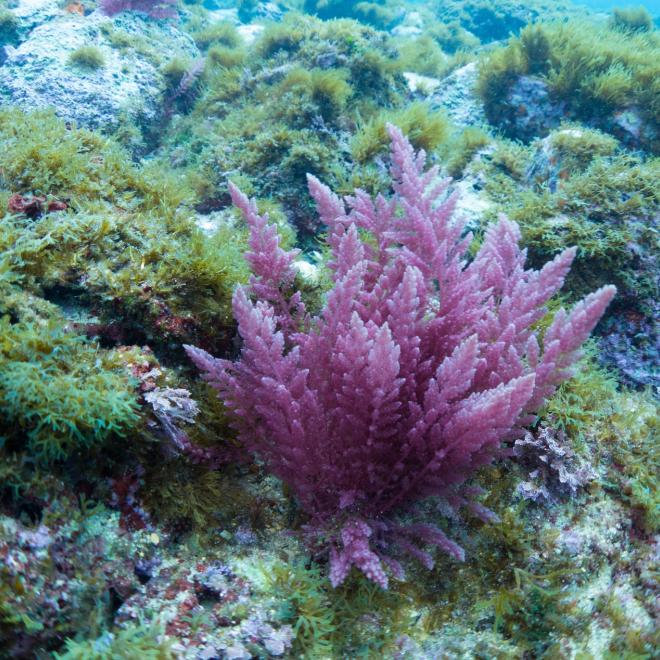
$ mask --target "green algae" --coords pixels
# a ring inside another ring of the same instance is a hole
[[[446,0],[435,7],[436,18],[444,23],[458,22],[461,26],[481,39],[483,43],[507,39],[512,34],[516,34],[529,23],[535,22],[542,18],[549,20],[564,20],[568,18],[581,17],[587,13],[578,5],[562,0],[529,0],[523,5],[513,0]]]
[[[446,142],[442,151],[447,157],[446,164],[447,170],[449,175],[455,178],[461,177],[469,163],[471,162],[477,152],[491,144],[492,139],[484,129],[474,126],[469,126],[454,135]]]
[[[110,657],[120,660],[131,660],[138,657],[147,660],[173,660],[176,656],[171,649],[175,641],[165,637],[161,628],[155,624],[147,626],[136,625],[118,630],[114,633],[106,633],[97,639],[79,642],[70,639],[66,641],[65,652],[53,656],[59,660],[103,660]]]
[[[306,190],[305,173],[310,172],[329,182],[338,181],[350,162],[350,155],[344,145],[359,118],[368,117],[383,108],[402,104],[405,86],[396,52],[386,36],[353,21],[339,20],[327,23],[292,13],[282,22],[269,25],[259,37],[249,55],[242,63],[246,70],[240,71],[227,58],[236,51],[222,51],[219,65],[214,65],[211,51],[204,74],[205,89],[188,115],[173,123],[165,140],[167,153],[186,153],[186,161],[180,164],[190,171],[201,208],[218,209],[227,204],[226,181],[230,179],[258,197],[279,202],[290,222],[307,231],[313,228],[313,206]]]
[[[105,65],[105,58],[101,50],[95,46],[89,45],[87,46],[81,46],[70,53],[68,61],[72,66],[91,71],[103,68]]]
[[[118,145],[83,129],[69,130],[50,113],[21,114],[6,109],[0,117],[0,132],[7,146],[0,160],[5,199],[10,191],[44,196],[66,202],[67,209],[33,219],[19,215],[6,215],[0,222],[0,239],[5,267],[33,294],[46,297],[62,291],[110,323],[123,317],[127,335],[156,343],[190,333],[217,332],[217,341],[225,341],[222,330],[230,325],[230,300],[233,286],[248,276],[242,255],[246,247],[244,230],[223,226],[210,238],[195,225],[190,208],[185,206],[190,193],[180,180],[154,165],[137,169]]]
[[[644,32],[649,32],[653,30],[653,20],[646,8],[641,6],[634,7],[614,8],[612,15],[609,21],[610,27],[616,30],[629,33]]]
[[[292,624],[295,637],[295,651],[303,657],[331,656],[334,650],[333,641],[337,629],[336,614],[332,608],[332,601],[325,582],[325,577],[317,567],[306,567],[299,562],[300,561],[274,565],[266,575],[270,588],[275,592],[279,592],[283,596],[278,617],[282,622]]]
[[[598,119],[623,107],[637,106],[652,128],[657,129],[660,118],[658,83],[660,76],[659,54],[660,44],[656,32],[641,32],[627,33],[614,29],[578,21],[563,23],[531,25],[525,28],[518,37],[512,37],[507,45],[490,53],[481,63],[478,91],[483,100],[489,120],[496,126],[507,111],[507,95],[512,84],[522,75],[536,75],[547,83],[552,97],[566,103],[568,112],[583,120]],[[647,146],[651,152],[657,151],[658,145],[650,137]]]
[[[345,584],[335,590],[329,587],[326,577],[319,567],[310,562],[306,564],[299,558],[290,557],[286,563],[278,563],[264,568],[268,586],[276,596],[279,608],[277,616],[282,622],[292,625],[295,636],[293,651],[303,658],[334,657],[370,658],[377,654],[394,652],[399,637],[410,629],[412,615],[409,606],[410,597],[396,589],[384,591],[354,571]]]
[[[434,38],[427,34],[421,36],[414,41],[403,40],[399,48],[401,65],[405,70],[432,77],[436,76],[439,77],[444,73],[448,59]]]
[[[224,68],[228,69],[242,66],[245,62],[247,57],[247,51],[240,49],[232,48],[222,45],[214,45],[207,51],[207,55],[210,66]]]
[[[129,381],[121,365],[114,360],[111,353],[103,353],[95,346],[53,324],[38,326],[34,324],[12,324],[6,317],[0,321],[1,342],[0,348],[0,410],[4,419],[1,426],[9,444],[20,443],[25,436],[25,447],[30,454],[43,461],[50,461],[64,458],[81,447],[106,442],[111,436],[125,436],[138,422],[137,406]]]
[[[193,33],[193,38],[196,44],[202,51],[206,51],[213,46],[223,46],[229,49],[237,49],[244,43],[235,26],[230,23],[222,22],[213,23]]]
[[[480,45],[480,40],[471,32],[462,27],[457,20],[449,20],[451,21],[435,22],[427,28],[427,34],[439,45],[443,52],[453,55],[457,53],[470,51],[476,48]]]
[[[619,289],[619,304],[627,304],[642,310],[659,294],[652,269],[634,246],[640,246],[642,253],[653,254],[658,239],[650,221],[657,211],[659,201],[655,184],[660,171],[660,162],[657,158],[634,156],[622,150],[612,138],[602,133],[568,126],[549,135],[556,180],[554,189],[547,183],[548,172],[536,173],[528,167],[534,157],[532,150],[509,142],[499,143],[485,167],[488,172],[486,190],[498,204],[498,209],[519,223],[532,263],[538,264],[565,248],[575,244],[579,251],[566,285],[573,297],[606,283],[615,283]]]
[[[385,29],[394,22],[396,15],[396,5],[389,0],[379,0],[375,2],[348,2],[344,0],[305,0],[304,11],[310,14],[314,14],[323,19],[351,18],[379,29]]]
[[[427,152],[431,153],[447,140],[449,132],[449,123],[443,114],[431,111],[429,107],[422,103],[413,103],[402,110],[396,111],[382,111],[358,129],[351,143],[351,150],[353,158],[357,163],[366,163],[378,155],[382,155],[388,151],[390,141],[386,127],[389,123],[399,126],[416,150],[423,149]]]

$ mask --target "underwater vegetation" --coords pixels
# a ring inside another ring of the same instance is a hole
[[[633,111],[641,117],[646,125],[638,130],[637,143],[653,153],[657,153],[660,124],[660,43],[656,32],[640,30],[624,31],[612,24],[598,27],[584,22],[528,25],[517,37],[512,37],[505,47],[494,50],[481,63],[478,90],[483,100],[489,120],[511,137],[528,137],[512,118],[526,110],[515,105],[518,96],[513,92],[525,82],[530,88],[536,86],[540,97],[550,96],[552,107],[557,106],[562,119],[579,119],[587,124],[624,135],[617,123],[616,112]]]
[[[92,343],[72,333],[68,333],[56,324],[12,323],[5,316],[0,322],[2,339],[0,345],[0,409],[2,416],[0,427],[4,444],[11,446],[25,433],[27,452],[45,461],[64,458],[88,443],[102,443],[112,436],[125,435],[138,421],[137,406],[123,363],[115,358],[111,352],[102,352]]]
[[[306,13],[315,15],[322,19],[350,18],[380,29],[385,29],[393,24],[400,13],[396,7],[397,3],[386,0],[379,0],[375,2],[349,2],[345,0],[305,0],[303,8]]]
[[[519,223],[531,263],[537,268],[559,251],[573,245],[578,248],[572,268],[566,279],[565,300],[572,301],[609,282],[617,286],[618,294],[599,329],[601,337],[601,359],[617,368],[622,381],[635,387],[656,386],[657,332],[653,319],[657,316],[658,283],[657,270],[657,216],[659,207],[657,194],[658,158],[638,152],[631,152],[610,135],[575,122],[562,125],[547,136],[526,145],[496,138],[482,147],[464,169],[467,180],[477,182],[483,199],[487,200],[485,217],[492,219],[501,211]]]
[[[80,67],[84,69],[98,69],[103,67],[105,63],[105,59],[101,50],[94,46],[81,46],[72,52],[69,57],[69,63],[74,66]]]
[[[5,109],[0,115],[0,132],[5,148],[0,159],[2,171],[0,199],[8,200],[11,195],[60,203],[56,212],[6,214],[0,222],[1,263],[7,270],[5,277],[21,282],[21,290],[41,297],[67,300],[88,318],[88,330],[108,339],[138,340],[166,346],[176,337],[193,336],[211,321],[219,328],[229,322],[229,303],[233,284],[245,278],[240,233],[226,226],[210,239],[196,226],[186,205],[187,190],[161,169],[137,169],[117,143],[82,129],[70,130],[49,111],[27,114]],[[217,336],[206,341],[224,341]],[[225,240],[231,232],[232,241]]]
[[[399,645],[399,639],[412,625],[412,617],[408,609],[411,599],[407,594],[391,590],[383,590],[361,574],[351,575],[344,584],[332,589],[328,584],[327,578],[317,565],[306,565],[298,560],[273,566],[268,576],[269,587],[284,596],[278,615],[291,625],[295,636],[291,650],[303,657],[334,657],[351,652],[356,657],[365,657],[377,653],[395,653]]]
[[[227,178],[260,200],[281,203],[283,216],[307,239],[321,230],[304,180],[309,172],[349,192],[355,185],[378,186],[385,182],[371,161],[386,150],[385,122],[393,121],[400,125],[417,148],[435,149],[447,135],[447,121],[438,113],[433,113],[421,103],[411,106],[405,103],[407,88],[402,74],[403,63],[392,41],[386,35],[349,19],[322,22],[311,17],[290,14],[280,23],[268,25],[250,49],[249,56],[229,27],[215,25],[195,33],[200,45],[207,48],[201,92],[185,115],[174,118],[163,145],[171,166],[190,172],[198,200],[197,208],[205,212],[225,207],[229,200],[226,190]]]
[[[447,140],[449,132],[449,122],[441,113],[431,112],[428,107],[422,103],[414,103],[407,106],[405,110],[393,111],[381,111],[370,120],[359,128],[351,142],[351,153],[356,163],[365,164],[370,162],[377,156],[381,156],[389,150],[390,140],[387,130],[387,123],[398,125],[416,149],[422,149],[429,153],[434,151]]]
[[[64,3],[0,2],[0,657],[181,658],[652,658],[657,654],[658,416],[658,157],[657,20],[650,5],[596,14],[565,1],[451,0],[432,2],[257,1],[87,0]],[[581,351],[577,346],[604,306],[610,283],[618,292]],[[417,150],[454,183],[423,173]],[[390,123],[399,128],[392,176]],[[185,344],[203,370],[186,357]]]
[[[152,624],[148,626],[141,626],[137,625],[130,628],[121,629],[116,633],[106,633],[98,639],[91,641],[77,642],[71,639],[67,640],[64,653],[54,655],[57,660],[102,660],[109,657],[125,660],[129,660],[138,656],[147,660],[172,660],[176,657],[172,650],[173,640],[168,638],[163,639],[163,630],[157,625]]]
[[[635,7],[615,8],[610,19],[609,24],[613,29],[623,32],[649,32],[654,29],[653,20],[646,8],[642,6]]]
[[[204,341],[219,348],[231,341],[230,296],[235,282],[246,281],[248,271],[242,259],[241,229],[226,227],[208,238],[194,222],[186,200],[186,189],[158,169],[138,168],[113,140],[83,129],[69,128],[48,110],[28,114],[5,108],[0,114],[0,128],[4,149],[1,159],[0,202],[7,210],[0,220],[0,412],[0,458],[11,467],[1,490],[13,502],[19,502],[33,475],[41,470],[59,472],[59,465],[87,465],[87,479],[104,479],[114,470],[134,472],[143,461],[157,472],[165,469],[187,471],[190,482],[203,482],[209,469],[191,469],[180,455],[190,444],[175,452],[163,449],[171,440],[163,430],[147,394],[154,390],[168,392],[180,384],[180,379],[158,361],[151,347],[169,364],[181,361],[183,338],[202,339],[194,328],[215,327]],[[175,494],[180,506],[176,519],[202,526],[199,501],[186,506],[180,491]],[[226,425],[210,416],[196,431],[223,436]],[[165,521],[175,518],[169,512],[169,495],[159,497]],[[173,400],[185,406],[185,397]]]
[[[529,23],[542,19],[562,19],[580,13],[580,9],[571,3],[559,1],[532,0],[522,3],[511,0],[444,0],[440,2],[429,3],[441,25],[448,25],[455,30],[456,26],[485,43],[507,39],[512,34],[516,34]]]
[[[576,125],[564,125],[544,139],[521,151],[508,144],[498,145],[486,166],[490,171],[486,188],[501,209],[519,224],[533,264],[540,264],[560,250],[572,245],[578,245],[578,253],[568,280],[571,295],[578,296],[609,281],[617,285],[619,293],[615,306],[650,313],[658,294],[654,263],[657,239],[653,221],[660,207],[656,183],[660,170],[658,158],[630,154],[610,135]]]
[[[473,491],[458,488],[472,471],[490,460],[502,437],[514,435],[570,373],[580,347],[614,295],[615,287],[604,287],[578,303],[569,315],[561,309],[543,335],[543,350],[530,327],[546,314],[545,303],[559,290],[576,251],[568,248],[540,271],[525,271],[517,226],[504,218],[487,230],[483,243],[469,267],[462,261],[472,237],[461,238],[462,222],[452,219],[455,196],[437,205],[449,182],[431,185],[438,169],[424,170],[424,153],[417,154],[399,130],[391,126],[393,200],[371,199],[362,191],[347,200],[350,210],[313,176],[309,188],[328,230],[334,285],[318,318],[306,315],[300,292],[293,291],[295,254],[280,249],[275,228],[237,188],[232,188],[233,201],[243,212],[250,227],[251,292],[259,301],[252,304],[243,288],[234,293],[233,305],[243,343],[239,362],[219,361],[198,348],[188,347],[188,353],[236,416],[235,426],[245,447],[261,456],[269,469],[289,486],[310,519],[306,529],[330,554],[330,579],[334,587],[344,582],[353,565],[382,587],[389,585],[384,563],[399,580],[404,568],[390,553],[391,546],[433,568],[433,557],[415,544],[435,545],[459,560],[465,553],[436,526],[422,522],[403,524],[392,519],[394,512],[429,496],[445,497],[453,508],[470,507],[488,520],[493,515],[473,500]],[[370,235],[369,240],[359,238],[358,229]]]

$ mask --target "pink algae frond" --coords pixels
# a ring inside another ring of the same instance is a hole
[[[334,586],[342,583],[352,565],[385,588],[390,574],[402,578],[404,570],[393,555],[404,552],[430,567],[434,560],[422,546],[436,546],[461,561],[464,551],[433,524],[399,524],[395,517],[427,497],[442,497],[455,506],[468,506],[487,519],[493,515],[473,500],[474,490],[461,486],[474,471],[492,459],[504,439],[519,437],[540,406],[570,374],[582,345],[616,292],[610,285],[586,297],[569,312],[559,311],[542,339],[533,327],[547,312],[546,303],[560,289],[576,251],[568,248],[539,271],[525,268],[525,251],[519,248],[519,226],[503,217],[486,231],[482,245],[472,261],[467,256],[472,237],[454,212],[456,198],[447,192],[449,181],[437,181],[437,169],[424,170],[425,154],[415,152],[400,131],[391,125],[393,196],[372,198],[360,189],[343,201],[311,175],[308,186],[328,231],[334,285],[319,316],[308,314],[295,287],[293,263],[296,254],[281,249],[274,226],[236,188],[231,190],[234,203],[243,211],[251,232],[249,259],[254,275],[248,288],[237,290],[233,303],[243,348],[237,362],[216,359],[198,348],[187,347],[187,352],[234,413],[234,424],[246,449],[259,456],[271,472],[286,483],[309,518],[308,537],[323,542],[330,557],[330,577]]]

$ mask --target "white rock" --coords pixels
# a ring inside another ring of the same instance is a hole
[[[244,40],[247,45],[252,44],[260,35],[263,31],[265,29],[263,25],[255,24],[251,23],[251,24],[242,25],[237,28],[237,30]]]
[[[318,266],[315,265],[303,260],[298,260],[293,263],[293,267],[296,269],[306,282],[313,284],[318,283],[319,273]]]
[[[455,124],[459,126],[486,125],[487,121],[482,101],[478,97],[475,90],[478,74],[476,62],[471,62],[453,72],[439,83],[430,98],[433,108],[444,109]]]
[[[232,646],[225,649],[225,656],[227,660],[249,660],[252,656],[245,648],[240,642]]]
[[[410,38],[420,36],[423,32],[421,28],[417,26],[407,25],[399,25],[391,30],[393,36]]]
[[[238,26],[240,22],[236,8],[222,8],[209,11],[207,17],[208,23],[223,22],[228,22]]]
[[[14,7],[10,9],[16,17],[20,19],[19,33],[23,39],[34,28],[58,16],[62,15],[63,11],[60,6],[57,0],[19,0],[18,4]]]
[[[419,91],[429,93],[436,89],[440,85],[440,81],[438,79],[417,74],[413,72],[404,72],[403,75],[411,92],[415,92]]]
[[[168,57],[181,56],[191,58],[199,57],[199,52],[191,38],[166,21],[156,21],[136,12],[123,12],[112,19],[97,11],[87,17],[71,14],[60,15],[32,30],[25,41],[10,53],[0,71],[0,94],[5,102],[29,110],[52,107],[59,116],[80,126],[97,129],[113,129],[123,117],[141,127],[159,117],[162,111],[163,81],[156,55],[167,52]],[[146,55],[139,49],[120,51],[113,46],[100,27],[105,24],[126,32],[154,51],[154,57]],[[104,65],[95,70],[69,64],[70,54],[81,46],[96,46],[104,56]]]

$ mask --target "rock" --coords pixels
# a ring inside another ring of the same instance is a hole
[[[432,92],[434,90],[440,85],[440,81],[438,79],[422,75],[412,72],[404,72],[403,75],[408,85],[410,91],[413,93],[419,92],[424,93]]]
[[[525,173],[525,181],[529,184],[541,184],[546,185],[551,192],[556,192],[561,175],[564,168],[564,160],[555,146],[555,136],[566,135],[578,139],[583,135],[583,131],[576,129],[563,129],[552,134],[539,141],[535,152]]]
[[[241,623],[241,631],[245,640],[263,645],[270,657],[273,656],[278,657],[284,654],[291,647],[294,635],[291,626],[285,625],[277,629],[264,620],[263,616],[258,613],[255,613]]]
[[[284,6],[274,2],[256,2],[253,7],[243,7],[238,10],[238,18],[244,23],[248,23],[255,20],[268,21],[281,21],[284,15],[287,10]]]
[[[482,227],[486,212],[493,208],[494,204],[485,195],[482,190],[483,186],[482,175],[474,175],[468,172],[461,180],[457,181],[453,184],[453,188],[458,194],[458,199],[456,205],[456,213],[465,219],[466,223],[466,229],[473,232],[479,231]]]
[[[320,270],[318,266],[303,259],[300,259],[293,262],[293,268],[300,274],[304,281],[312,285],[318,283],[320,275]]]
[[[214,599],[221,600],[225,598],[230,588],[230,584],[236,576],[228,565],[217,562],[207,568],[205,572],[198,577],[198,589],[201,595],[205,595]]]
[[[19,40],[23,41],[33,29],[63,14],[60,4],[57,0],[19,0],[16,6],[10,9],[20,22],[18,28]]]
[[[221,657],[218,649],[213,645],[209,645],[200,650],[197,656],[197,660],[213,660],[218,659]]]
[[[390,32],[396,37],[414,38],[423,34],[424,28],[424,20],[418,11],[411,11],[406,13],[401,23],[393,28]]]
[[[503,103],[496,116],[491,117],[492,123],[498,126],[507,137],[528,142],[536,138],[545,137],[563,122],[578,120],[587,127],[598,129],[614,136],[629,148],[647,150],[653,152],[657,149],[660,138],[660,130],[657,125],[642,109],[633,106],[616,109],[605,115],[601,107],[596,107],[588,111],[578,112],[572,99],[564,101],[553,98],[548,82],[538,77],[524,75],[518,77],[509,88]]]
[[[208,213],[198,213],[195,218],[195,224],[208,236],[213,236],[221,229],[225,227],[231,228],[236,227],[239,222],[238,215],[233,211],[233,207],[228,207],[216,211],[212,211]]]
[[[416,11],[409,11],[405,16],[401,24],[417,27],[421,30],[425,28],[425,23],[424,19],[420,13]]]
[[[619,373],[618,378],[628,386],[636,388],[651,387],[660,397],[660,373],[658,369],[660,362],[660,330],[657,320],[660,316],[660,304],[654,302],[649,313],[645,316],[634,312],[622,313],[610,316],[602,324],[601,336],[599,340],[599,358],[606,366],[616,368]]]
[[[623,142],[626,145],[634,149],[649,149],[653,150],[653,145],[657,145],[660,136],[657,129],[651,123],[647,122],[639,108],[633,107],[618,110],[605,120],[602,126],[603,130],[610,132]]]
[[[261,2],[255,11],[255,17],[261,20],[272,21],[281,21],[285,12],[284,8],[273,2]]]
[[[241,643],[237,643],[232,646],[225,649],[224,653],[224,657],[228,660],[249,660],[252,658],[252,654],[248,652],[245,648]]]
[[[211,24],[219,22],[225,22],[233,24],[237,27],[241,25],[241,22],[239,18],[237,9],[235,8],[218,8],[210,9],[206,17],[208,24]]]
[[[27,548],[33,550],[38,550],[46,548],[53,542],[49,528],[45,524],[41,524],[36,530],[25,530],[18,534],[18,540],[21,547]]]
[[[154,570],[160,563],[160,558],[156,557],[149,559],[141,557],[134,562],[134,573],[141,584],[145,584],[154,576]]]
[[[452,121],[458,126],[486,125],[487,121],[483,105],[474,90],[478,75],[476,62],[472,62],[454,71],[446,78],[442,80],[429,98],[432,107],[445,110]]]
[[[500,120],[501,126],[509,137],[526,141],[541,136],[545,136],[554,128],[560,125],[566,114],[565,104],[561,102],[556,102],[551,99],[548,84],[541,79],[531,76],[520,76],[509,90],[506,100],[509,111],[503,114]]]
[[[237,28],[239,33],[242,37],[247,45],[252,44],[260,35],[265,29],[263,25],[255,24],[248,24],[246,25],[242,25]]]
[[[244,526],[239,526],[234,533],[233,539],[238,545],[246,547],[256,545],[258,538],[256,534],[253,530],[248,527]]]
[[[293,631],[291,627],[287,625],[277,630],[269,626],[269,629],[264,637],[263,645],[270,654],[277,657],[283,655],[291,647],[293,638]]]
[[[393,28],[392,32],[393,36],[397,37],[401,37],[411,39],[422,35],[423,31],[422,29],[416,26],[406,25],[400,25]]]
[[[156,21],[136,12],[124,12],[111,19],[97,11],[87,17],[71,14],[59,16],[36,27],[22,44],[10,52],[4,65],[0,70],[0,95],[4,101],[28,110],[51,106],[59,116],[82,127],[111,132],[126,120],[143,130],[160,117],[162,112],[164,84],[159,68],[163,61],[177,55],[193,59],[199,56],[199,52],[190,37],[180,32],[168,21]],[[95,46],[103,56],[103,65],[97,68],[85,67],[71,64],[68,57],[81,46]],[[111,44],[112,31],[119,32],[124,39],[133,40],[138,47],[119,50]]]

